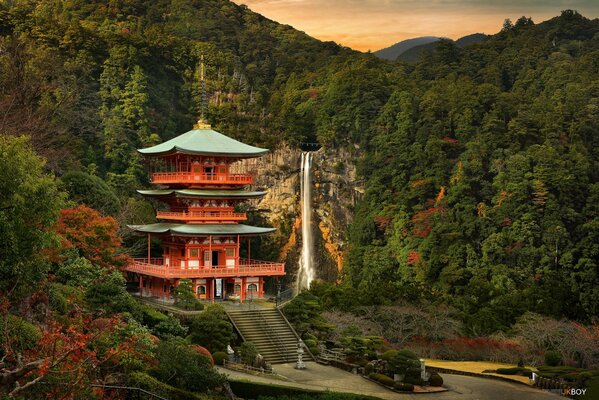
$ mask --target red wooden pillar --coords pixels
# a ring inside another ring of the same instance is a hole
[[[143,297],[143,278],[141,274],[139,274],[139,289],[140,297]]]
[[[258,292],[258,298],[263,298],[263,277],[259,277]]]
[[[241,281],[242,279],[241,286],[240,301],[245,300],[246,298],[246,278],[242,276]]]

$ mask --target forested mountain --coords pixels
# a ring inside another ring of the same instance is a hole
[[[147,178],[135,149],[187,131],[198,115],[199,95],[197,74],[200,57],[204,55],[208,66],[209,118],[216,128],[250,143],[272,147],[283,140],[293,145],[308,140],[328,146],[356,146],[365,154],[357,163],[366,184],[366,194],[356,206],[341,290],[359,304],[380,304],[398,300],[447,302],[460,310],[474,333],[487,333],[506,328],[526,310],[587,321],[599,313],[599,221],[597,216],[599,159],[599,22],[570,11],[538,25],[524,17],[483,41],[463,48],[448,40],[439,40],[429,56],[414,64],[389,62],[330,43],[324,43],[225,0],[208,0],[60,2],[46,1],[3,2],[0,6],[0,130],[3,135],[29,134],[37,152],[48,159],[47,169],[60,175],[68,171],[66,182],[72,200],[94,203],[89,191],[77,193],[80,181],[95,182],[102,201],[114,198],[109,206],[94,198],[105,212],[132,217],[131,192]]]
[[[386,48],[378,50],[372,53],[377,57],[391,61],[397,60],[400,55],[411,49],[415,47],[421,46],[433,43],[439,40],[439,37],[429,36],[420,37],[408,39],[398,42]]]
[[[413,63],[419,61],[421,57],[425,56],[434,49],[437,44],[436,40],[435,42],[428,43],[416,46],[409,49],[397,56],[395,60],[398,61]],[[485,39],[487,35],[479,33],[472,34],[462,37],[455,41],[455,44],[459,47],[463,47],[475,43],[477,43]]]

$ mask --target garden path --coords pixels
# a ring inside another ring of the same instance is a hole
[[[521,400],[557,400],[559,396],[520,384],[467,376],[442,374],[446,385],[450,390],[445,392],[430,394],[402,394],[396,393],[361,377],[334,367],[321,365],[314,362],[306,362],[307,370],[296,370],[293,363],[275,365],[274,369],[279,374],[287,377],[290,381],[285,381],[271,377],[251,375],[218,367],[220,372],[224,373],[234,380],[244,380],[282,386],[287,386],[310,390],[323,391],[327,390],[338,392],[360,394],[387,400],[405,400],[411,398],[419,400]]]

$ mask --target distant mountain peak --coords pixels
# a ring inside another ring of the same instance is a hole
[[[403,40],[388,47],[374,52],[373,54],[379,58],[385,59],[389,60],[394,61],[403,53],[414,47],[438,41],[441,37],[429,36],[420,37]]]

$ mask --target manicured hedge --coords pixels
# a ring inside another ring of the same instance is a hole
[[[394,388],[401,391],[410,392],[414,391],[414,385],[407,383],[398,382],[394,384]]]
[[[246,399],[256,399],[260,396],[271,396],[275,397],[284,396],[293,396],[306,395],[315,396],[320,392],[276,385],[272,385],[245,381],[236,381],[230,380],[229,382],[232,389],[236,396]]]
[[[375,373],[371,373],[368,377],[379,382],[387,386],[394,386],[395,382],[393,379],[386,375]]]
[[[231,387],[235,395],[245,399],[274,400],[311,400],[315,399],[320,400],[378,400],[369,396],[330,392],[323,392],[273,385],[244,381],[229,381]]]
[[[513,367],[509,368],[497,368],[496,373],[504,375],[521,375],[531,377],[532,375],[532,370],[522,367]]]
[[[437,387],[441,387],[443,384],[443,378],[438,374],[434,373],[430,375],[429,382],[430,386]]]
[[[209,398],[208,396],[194,393],[179,389],[166,384],[147,374],[142,372],[134,372],[129,375],[128,384],[132,387],[137,387],[167,398],[170,400],[205,400]]]

